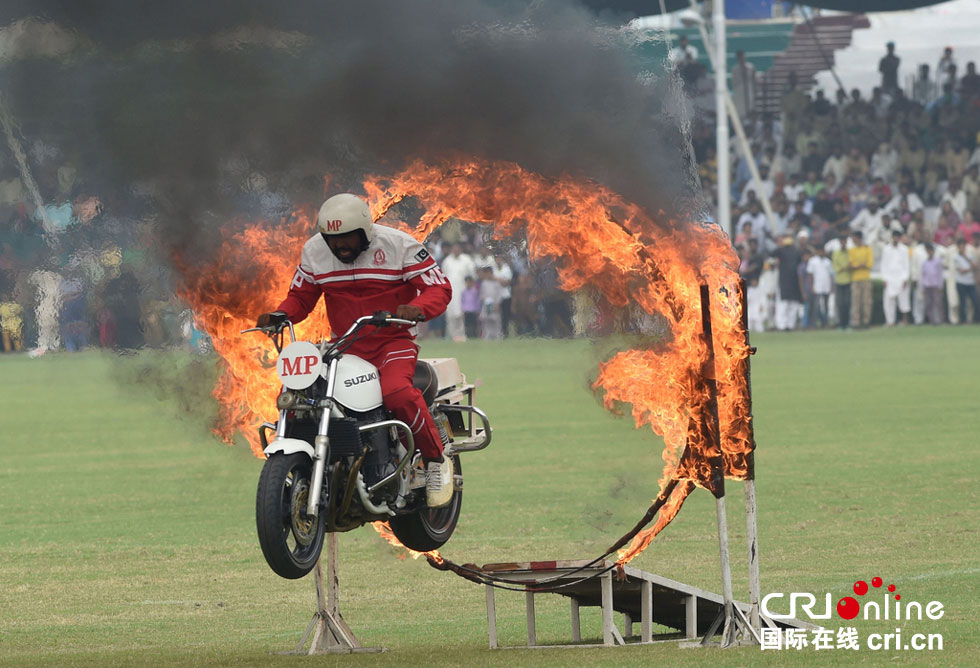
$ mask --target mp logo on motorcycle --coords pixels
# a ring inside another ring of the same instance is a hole
[[[323,364],[318,347],[310,342],[298,341],[290,344],[283,349],[277,361],[277,372],[280,379],[287,388],[297,390],[309,387],[323,371]]]

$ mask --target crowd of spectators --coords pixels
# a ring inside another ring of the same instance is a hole
[[[980,77],[971,61],[959,77],[952,47],[945,48],[931,79],[928,64],[919,67],[906,92],[899,85],[900,58],[891,42],[879,64],[881,82],[866,99],[859,90],[839,90],[833,102],[820,89],[810,96],[799,88],[793,73],[781,98],[779,118],[755,112],[753,95],[734,87],[761,176],[761,185],[751,179],[748,161],[732,143],[732,236],[741,261],[740,273],[748,282],[751,327],[787,330],[818,327],[863,328],[874,322],[929,324],[980,322],[980,215]],[[713,124],[704,120],[694,131],[694,143],[704,190],[717,194]],[[772,204],[773,218],[767,218],[761,200],[763,192]],[[755,85],[754,71],[740,78],[740,87]]]
[[[504,247],[488,242],[488,228],[452,218],[430,235],[426,244],[452,285],[453,297],[445,314],[422,326],[422,336],[442,337],[459,342],[474,338],[499,339],[512,335],[527,336],[570,337],[574,332],[572,298],[561,290],[556,268],[550,263],[530,263],[525,250],[519,245]]]
[[[169,256],[157,252],[158,209],[153,197],[132,186],[107,185],[85,175],[54,143],[37,139],[25,146],[28,177],[11,154],[0,150],[0,330],[3,352],[27,352],[34,357],[58,350],[72,352],[94,347],[129,352],[143,347],[209,349],[210,341],[196,324],[191,309],[176,296],[176,279]],[[521,244],[504,247],[488,241],[489,228],[451,219],[426,242],[453,284],[454,298],[446,315],[422,326],[424,336],[443,336],[459,342],[471,338],[501,339],[509,335],[570,336],[573,332],[571,298],[559,289],[556,269],[547,263],[531,265]],[[322,171],[315,176],[319,184],[312,195],[295,179],[274,184],[242,159],[231,158],[221,163],[219,188],[230,191],[234,208],[246,219],[262,218],[273,224],[287,217],[293,204],[285,193],[295,190],[298,197],[320,197]]]
[[[26,180],[16,162],[6,154],[0,162],[0,328],[3,352],[28,351],[33,357],[57,350],[73,352],[93,347],[122,351],[133,351],[145,345],[159,347],[184,345],[202,340],[187,307],[174,296],[173,281],[165,262],[152,253],[153,212],[142,198],[125,195],[116,196],[90,182],[54,144],[39,139],[28,145],[25,157],[34,168]]]

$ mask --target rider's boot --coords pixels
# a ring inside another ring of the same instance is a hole
[[[442,461],[428,461],[426,468],[426,486],[427,504],[429,508],[438,508],[450,504],[454,490],[453,465],[451,458],[443,456]]]

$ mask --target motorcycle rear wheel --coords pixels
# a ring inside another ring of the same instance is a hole
[[[325,531],[325,518],[323,512],[312,518],[305,514],[312,473],[312,463],[309,457],[301,452],[289,455],[271,454],[265,463],[260,476],[256,499],[256,522],[260,546],[268,564],[275,573],[286,579],[298,579],[309,573],[317,563],[322,548]]]
[[[461,510],[462,498],[462,489],[456,489],[449,504],[441,508],[435,509],[424,508],[413,514],[394,516],[388,522],[394,534],[405,547],[415,551],[424,552],[441,548],[450,538],[456,527]],[[461,475],[461,465],[458,457],[454,456],[452,459],[454,467],[454,475]]]

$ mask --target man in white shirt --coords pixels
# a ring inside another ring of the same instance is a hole
[[[833,284],[833,264],[823,248],[818,247],[807,262],[806,271],[810,285],[809,296],[810,302],[809,315],[809,325],[824,328],[828,323],[828,303]]]
[[[759,165],[759,171],[761,182],[761,193],[759,192],[760,188],[758,184],[751,178],[744,187],[739,202],[739,206],[746,206],[749,201],[748,191],[754,191],[757,198],[761,200],[763,193],[770,200],[772,200],[774,189],[774,183],[769,177],[769,169],[764,165]]]
[[[911,191],[906,183],[902,183],[899,187],[899,192],[888,201],[884,208],[890,215],[895,216],[900,210],[900,204],[902,199],[906,199],[908,206],[909,213],[915,213],[915,211],[922,209],[924,205],[921,199],[916,193]]]
[[[912,305],[912,317],[915,324],[924,324],[926,316],[924,287],[922,283],[922,265],[929,258],[925,242],[924,244],[925,234],[920,228],[907,244],[911,249],[911,265]]]
[[[789,175],[786,185],[783,186],[783,192],[789,202],[797,202],[800,192],[803,192],[803,187],[798,173],[794,172]]]
[[[835,145],[831,156],[826,159],[822,172],[824,178],[828,174],[833,174],[836,182],[843,185],[846,174],[845,162],[846,158],[840,145]]]
[[[849,226],[852,231],[861,231],[866,242],[873,246],[879,238],[880,232],[883,227],[883,220],[884,212],[880,209],[877,201],[873,198],[868,202],[868,206],[860,211],[855,218],[851,220]]]
[[[471,256],[462,252],[462,246],[457,243],[452,246],[450,253],[442,261],[442,271],[448,279],[453,290],[453,296],[446,309],[446,336],[454,341],[461,342],[466,340],[464,318],[462,308],[462,295],[465,289],[465,280],[467,276],[476,277],[476,266]]]
[[[910,254],[907,246],[900,241],[901,233],[894,230],[892,234],[892,242],[882,249],[881,274],[884,281],[884,292],[883,303],[885,319],[887,326],[893,326],[896,322],[896,305],[901,313],[903,324],[908,324],[908,317],[910,309],[910,298],[909,285],[911,274]]]
[[[688,43],[688,36],[681,34],[678,45],[669,51],[668,58],[672,65],[676,67],[685,63],[697,61],[698,57],[698,49]]]
[[[501,287],[501,301],[500,305],[501,323],[501,334],[505,339],[508,335],[511,312],[512,286],[514,274],[506,256],[500,255],[496,256],[493,268],[493,276]]]
[[[872,156],[870,167],[870,174],[873,179],[878,177],[882,178],[885,183],[890,184],[894,182],[897,171],[898,163],[898,154],[887,142],[883,142]]]
[[[949,201],[952,207],[960,218],[962,218],[967,207],[967,199],[966,194],[961,188],[960,178],[957,176],[952,176],[949,181],[949,185],[947,190],[943,195],[940,201],[940,207],[942,202]]]

